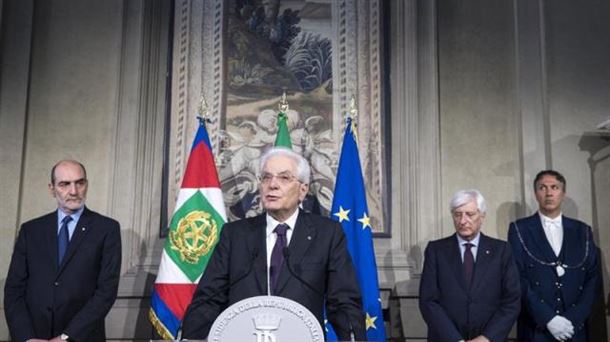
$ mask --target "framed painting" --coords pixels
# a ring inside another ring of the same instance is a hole
[[[258,214],[262,210],[258,196],[258,157],[275,142],[278,107],[283,98],[288,104],[287,116],[292,146],[308,160],[312,169],[308,209],[328,216],[332,202],[334,186],[346,116],[353,97],[359,113],[357,117],[360,156],[367,190],[367,197],[373,231],[378,236],[390,236],[388,183],[389,153],[389,130],[387,123],[383,46],[382,1],[371,0],[175,0],[172,93],[168,162],[168,212],[172,209],[197,123],[196,117],[201,98],[208,103],[210,121],[207,125],[213,147],[229,220]]]

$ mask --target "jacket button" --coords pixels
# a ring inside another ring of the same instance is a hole
[[[537,280],[535,283],[536,286],[539,286],[539,282]]]
[[[560,310],[556,310],[556,313],[559,314],[560,312]]]
[[[540,302],[543,303],[544,303],[544,299],[541,299]]]
[[[56,287],[59,286],[59,282],[54,282],[54,286]]]

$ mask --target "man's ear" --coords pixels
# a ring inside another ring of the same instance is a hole
[[[300,186],[300,191],[299,198],[301,202],[304,200],[308,192],[309,186],[308,184],[301,183]]]
[[[54,185],[52,183],[48,183],[48,188],[49,192],[52,197],[55,197],[55,192]]]

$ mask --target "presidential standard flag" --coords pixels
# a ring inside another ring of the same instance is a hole
[[[151,299],[151,307],[149,311],[149,318],[159,335],[166,339],[176,339],[180,325],[200,278],[206,267],[209,259],[219,238],[221,229],[226,220],[225,209],[210,142],[203,118],[199,118],[200,124],[194,140],[171,221]]]
[[[380,296],[372,235],[364,183],[358,151],[356,134],[352,119],[348,117],[337,174],[333,202],[330,216],[342,224],[348,243],[348,247],[356,272],[362,296],[367,338],[370,341],[385,341],[386,339]],[[337,338],[333,331],[329,328],[328,341],[336,340]]]

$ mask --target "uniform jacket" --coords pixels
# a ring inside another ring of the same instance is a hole
[[[546,324],[556,315],[563,316],[572,322],[576,333],[571,341],[587,341],[585,322],[590,315],[597,288],[599,274],[597,249],[593,241],[590,227],[582,222],[562,216],[563,234],[563,243],[559,256],[556,256],[546,238],[539,215],[535,214],[510,224],[508,236],[521,277],[522,299],[523,309],[518,321],[518,341],[556,341],[546,328]],[[567,266],[564,276],[559,277],[554,266],[543,265],[539,261],[550,263],[559,261]],[[526,247],[532,255],[527,254]]]

